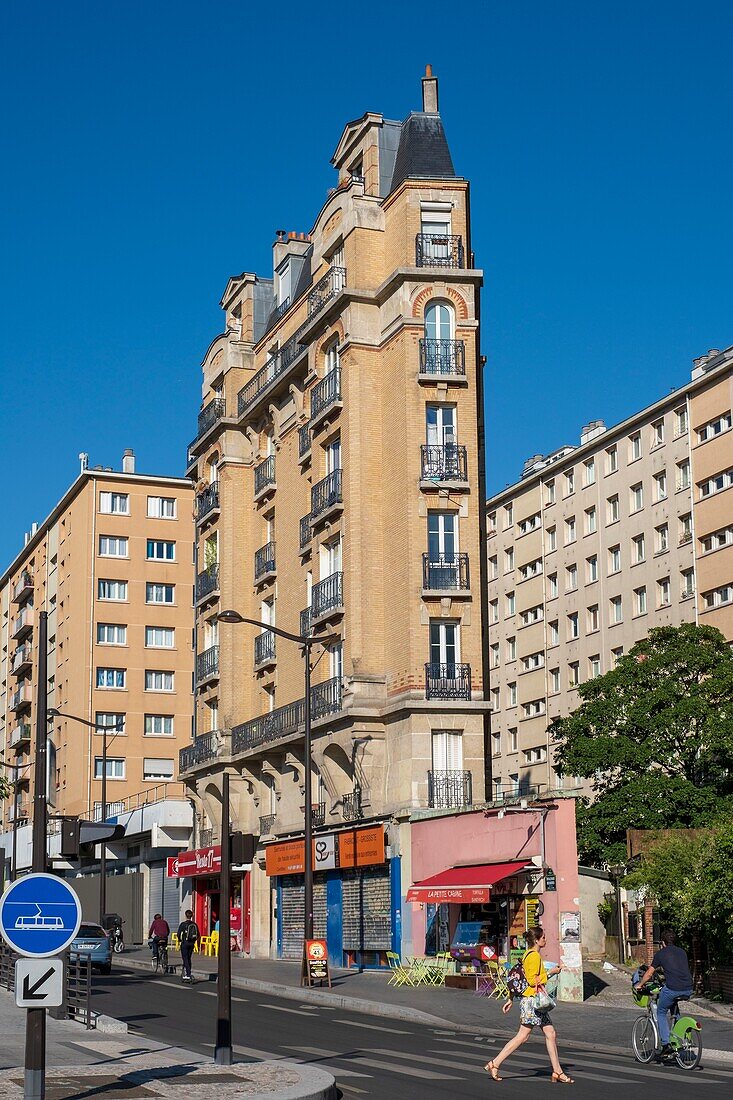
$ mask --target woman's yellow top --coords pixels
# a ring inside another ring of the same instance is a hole
[[[523,962],[524,973],[528,984],[522,996],[534,996],[537,991],[537,986],[547,984],[548,977],[543,961],[539,952],[535,949],[531,949],[524,955]]]

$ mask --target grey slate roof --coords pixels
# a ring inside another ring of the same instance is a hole
[[[406,178],[457,178],[441,120],[438,114],[414,112],[402,124],[399,144],[390,189],[391,194]]]

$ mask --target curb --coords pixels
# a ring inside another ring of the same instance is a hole
[[[278,1062],[260,1062],[260,1066],[275,1066],[292,1070],[300,1075],[301,1079],[299,1083],[291,1088],[283,1089],[267,1094],[270,1100],[337,1100],[338,1095],[334,1077],[322,1069],[301,1063]]]

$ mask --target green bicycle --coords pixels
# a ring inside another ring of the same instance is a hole
[[[656,1012],[656,1004],[661,986],[648,985],[641,991],[633,990],[634,1000],[637,1006],[646,1009],[646,1013],[635,1020],[632,1029],[632,1045],[635,1058],[640,1063],[650,1063],[662,1051]],[[672,1010],[672,1024],[669,1043],[676,1063],[682,1070],[694,1070],[700,1065],[702,1054],[701,1024],[692,1017],[680,1014],[679,1002],[676,1002]]]

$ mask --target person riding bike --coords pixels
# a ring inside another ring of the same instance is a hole
[[[657,1020],[662,1048],[662,1057],[672,1053],[670,1042],[670,1012],[678,1000],[690,998],[694,988],[687,955],[684,950],[676,945],[676,936],[673,930],[666,928],[661,937],[663,947],[653,955],[652,962],[635,986],[637,991],[652,979],[656,971],[663,970],[664,981],[659,994],[657,1005]]]
[[[156,913],[150,927],[148,936],[150,945],[152,949],[152,958],[156,963],[159,958],[159,948],[161,944],[167,947],[167,942],[170,935],[170,928],[167,922],[160,913]]]

